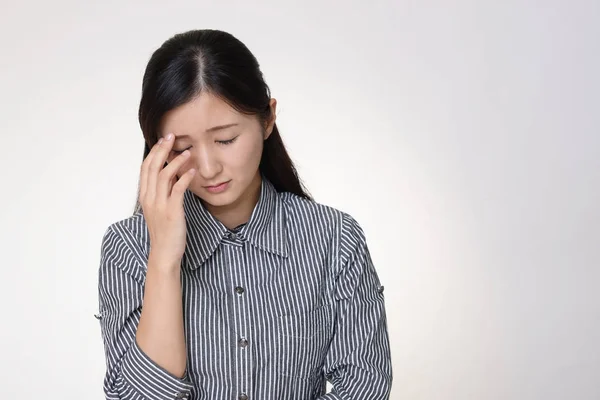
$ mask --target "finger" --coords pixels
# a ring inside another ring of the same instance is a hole
[[[157,147],[152,159],[149,163],[148,169],[147,184],[146,195],[150,201],[154,201],[156,199],[157,191],[158,177],[164,166],[167,158],[172,148],[174,140],[174,135],[170,134],[170,139],[165,138]]]
[[[143,161],[140,170],[140,194],[139,198],[140,204],[146,196],[146,193],[148,185],[147,179],[148,177],[148,169],[151,162],[156,152],[159,147],[160,141],[162,141],[162,137],[159,142],[155,143],[148,154]]]
[[[169,184],[168,188],[167,193],[171,193],[172,189],[174,185],[177,181],[178,177],[177,178],[177,174],[176,174],[169,180]]]
[[[175,158],[160,172],[160,176],[157,185],[157,196],[166,201],[171,195],[172,188],[177,180],[177,173],[181,171],[183,166],[189,158],[190,154],[189,150],[185,150],[184,152],[180,154]]]
[[[196,172],[195,168],[191,168],[182,175],[173,187],[171,194],[170,201],[182,206],[184,194],[189,185],[193,178]]]

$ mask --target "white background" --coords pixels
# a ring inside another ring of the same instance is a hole
[[[97,273],[101,236],[109,224],[132,214],[144,142],[136,118],[143,70],[151,52],[172,34],[195,28],[216,28],[232,32],[254,52],[279,103],[278,121],[283,137],[304,181],[317,200],[351,213],[365,229],[377,270],[385,286],[395,376],[392,399],[533,399],[600,399],[600,128],[600,3],[589,1],[372,1],[355,4],[330,1],[292,2],[120,1],[3,1],[0,20],[2,169],[0,309],[0,399],[101,399],[104,362],[97,313]]]

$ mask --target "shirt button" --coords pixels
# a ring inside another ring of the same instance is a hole
[[[238,400],[248,400],[248,396],[244,393],[240,394],[238,398],[240,399]]]
[[[176,398],[179,399],[187,399],[189,397],[189,393],[185,392],[179,392],[178,394],[177,392]]]
[[[248,346],[248,340],[247,340],[243,338],[241,339],[240,339],[238,343],[239,347],[244,348]]]
[[[228,238],[232,240],[236,240],[237,239],[237,235],[234,233],[230,232],[229,234],[228,232]]]
[[[241,295],[242,294],[244,293],[245,289],[242,287],[239,286],[235,288],[236,293]]]
[[[379,294],[380,293],[383,293],[384,291],[384,286],[379,286],[377,290]]]

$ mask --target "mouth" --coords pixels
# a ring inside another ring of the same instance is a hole
[[[230,181],[226,181],[216,185],[208,186],[204,186],[204,188],[208,191],[212,193],[218,193],[222,192],[227,189],[228,186]]]
[[[204,188],[210,189],[211,188],[218,188],[228,183],[230,181],[225,181],[227,182],[223,182],[215,185],[204,186]]]

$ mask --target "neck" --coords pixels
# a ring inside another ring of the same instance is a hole
[[[205,203],[206,208],[212,215],[229,229],[233,229],[242,224],[248,222],[255,207],[259,199],[262,179],[260,173],[257,174],[243,194],[233,203],[225,206],[218,206],[216,207]]]

